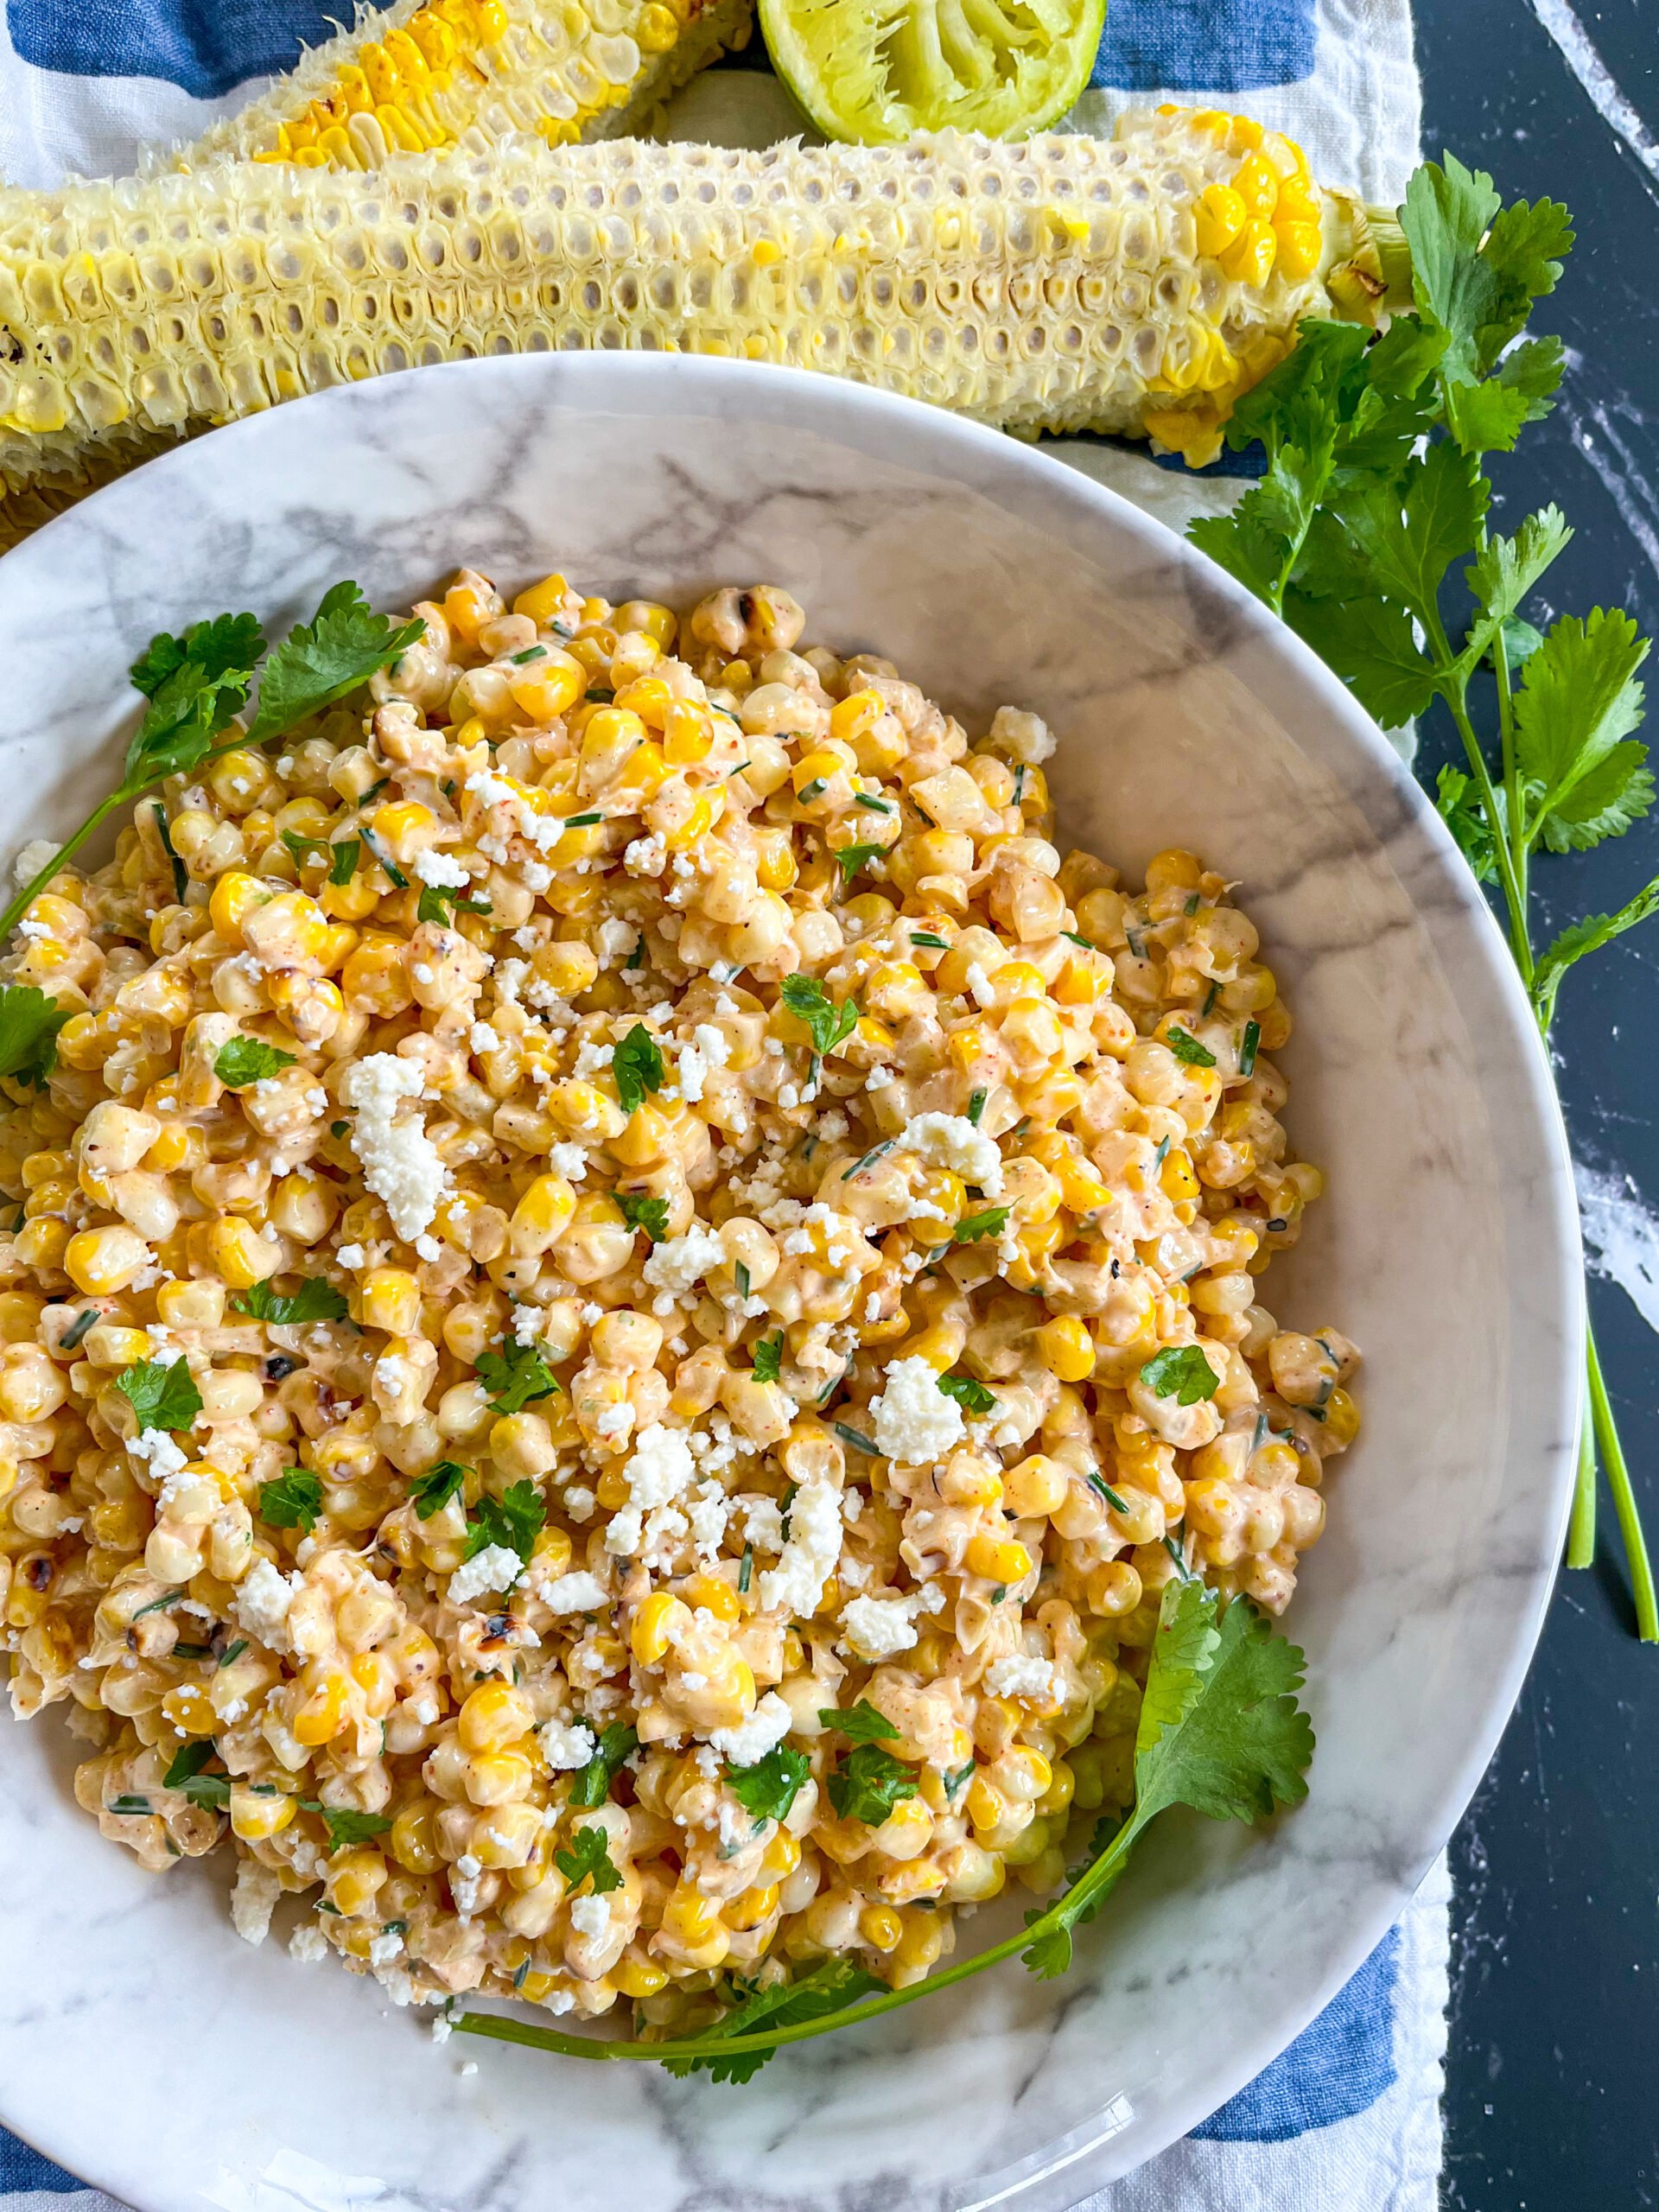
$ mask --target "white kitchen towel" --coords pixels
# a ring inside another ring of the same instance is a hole
[[[1279,2062],[1187,2139],[1130,2178],[1089,2201],[1089,2212],[1433,2212],[1437,2203],[1448,1947],[1448,1880],[1443,1862],[1362,1972]],[[1408,0],[1113,0],[1093,80],[1070,122],[1103,133],[1122,108],[1169,99],[1243,110],[1301,142],[1315,173],[1384,204],[1396,203],[1417,156],[1421,105]],[[25,186],[131,170],[143,148],[190,138],[250,96],[262,73],[291,65],[302,45],[326,39],[351,0],[0,0],[0,176]],[[707,72],[679,96],[666,124],[671,135],[753,145],[798,132],[801,124],[756,47],[734,64]],[[1230,501],[1249,464],[1230,460],[1198,475],[1115,442],[1065,438],[1050,448],[1176,526]],[[110,2204],[0,2130],[0,2212],[111,2212]]]

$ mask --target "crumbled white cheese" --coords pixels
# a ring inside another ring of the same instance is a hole
[[[1034,765],[1046,761],[1056,751],[1058,741],[1039,715],[1007,705],[998,709],[991,722],[989,740],[1014,760]]]
[[[611,1065],[615,1050],[613,1042],[602,1045],[586,1040],[580,1046],[574,1070],[575,1077],[581,1077],[595,1073]]]
[[[710,1732],[709,1744],[737,1767],[749,1767],[767,1755],[788,1733],[792,1724],[791,1708],[774,1690],[760,1699],[753,1712],[735,1726]]]
[[[350,1141],[369,1191],[385,1201],[398,1236],[410,1242],[429,1228],[439,1197],[449,1182],[449,1173],[417,1117],[399,1122],[393,1120],[400,1101],[419,1098],[424,1088],[423,1072],[413,1061],[389,1053],[374,1053],[350,1066],[341,1085],[341,1102],[357,1116]]]
[[[709,1071],[727,1066],[730,1054],[729,1042],[722,1032],[711,1024],[699,1024],[695,1027],[692,1040],[680,1048],[677,1067],[682,1097],[688,1103],[697,1103],[704,1096]]]
[[[359,1271],[368,1265],[367,1255],[362,1244],[352,1243],[337,1249],[336,1256],[341,1266],[350,1271]]]
[[[274,1907],[283,1893],[279,1875],[251,1858],[241,1859],[229,1903],[232,1924],[238,1936],[251,1945],[261,1945],[267,1936]]]
[[[556,1614],[594,1611],[607,1603],[602,1586],[591,1573],[579,1571],[561,1575],[542,1586],[539,1594],[550,1611]]]
[[[704,1274],[725,1263],[725,1250],[717,1236],[697,1226],[685,1234],[655,1244],[642,1269],[645,1282],[675,1298],[683,1297]]]
[[[572,1899],[569,1910],[569,1923],[578,1934],[591,1940],[601,1940],[609,1934],[611,1926],[611,1910],[607,1897],[601,1895],[583,1895]]]
[[[930,1111],[909,1121],[899,1138],[899,1146],[932,1164],[950,1169],[993,1198],[1002,1189],[1001,1157],[995,1141],[964,1117]]]
[[[147,1463],[151,1475],[164,1490],[170,1479],[181,1472],[188,1464],[187,1456],[168,1433],[148,1427],[128,1443],[127,1449],[131,1456]]]
[[[765,1570],[759,1579],[759,1603],[764,1611],[781,1609],[809,1619],[816,1608],[823,1581],[834,1572],[842,1551],[843,1531],[838,1489],[821,1477],[809,1476],[797,1492],[791,1507],[789,1535],[777,1567]]]
[[[538,1738],[549,1767],[556,1772],[575,1770],[586,1766],[596,1754],[597,1742],[593,1731],[582,1725],[568,1723],[556,1718],[545,1722],[538,1732]]]
[[[51,841],[37,839],[28,842],[19,852],[13,865],[13,880],[16,888],[22,889],[57,856],[60,848]]]
[[[596,933],[596,948],[601,967],[607,969],[618,964],[632,953],[639,942],[639,932],[632,924],[618,917],[609,917],[601,922]]]
[[[881,1599],[858,1596],[843,1607],[841,1625],[848,1641],[858,1656],[874,1661],[884,1660],[913,1646],[918,1639],[910,1609],[904,1599]]]
[[[302,1576],[285,1577],[267,1558],[257,1559],[237,1589],[232,1606],[238,1624],[275,1652],[286,1652],[290,1648],[286,1623],[291,1603],[302,1583]]]
[[[435,848],[428,848],[416,854],[412,863],[414,872],[422,881],[429,886],[459,889],[470,887],[471,878],[465,867],[449,855]]]
[[[560,1141],[550,1146],[547,1157],[550,1169],[573,1182],[582,1180],[585,1176],[589,1161],[589,1155],[584,1147],[573,1141]]]
[[[661,874],[666,861],[665,841],[660,834],[654,833],[628,843],[623,856],[625,868],[631,874],[656,877]]]
[[[450,1578],[448,1594],[451,1603],[466,1604],[486,1593],[506,1592],[524,1572],[524,1563],[518,1553],[505,1545],[495,1544],[485,1548],[473,1557],[463,1561]]]
[[[303,1923],[295,1930],[288,1947],[290,1956],[302,1963],[317,1963],[327,1956],[329,1947],[322,1930],[314,1921]]]
[[[639,1434],[632,1454],[622,1471],[628,1487],[628,1503],[613,1515],[606,1535],[606,1549],[616,1556],[630,1556],[638,1550],[642,1540],[644,1516],[653,1510],[669,1506],[685,1491],[696,1471],[686,1433],[653,1422]]]
[[[887,1369],[884,1392],[870,1402],[878,1450],[885,1456],[905,1464],[919,1465],[936,1462],[963,1439],[966,1431],[958,1403],[938,1389],[938,1376],[931,1365],[919,1356],[897,1360]]]
[[[1021,1654],[1001,1657],[992,1663],[985,1676],[986,1685],[994,1695],[1001,1697],[1046,1699],[1052,1694],[1053,1666],[1050,1661]]]
[[[487,1021],[477,1020],[471,1025],[468,1033],[468,1049],[476,1055],[499,1052],[502,1047],[502,1039],[497,1032]]]
[[[393,1931],[377,1936],[371,1940],[368,1955],[372,1967],[378,1968],[390,1966],[399,1955],[404,1948],[403,1936]]]

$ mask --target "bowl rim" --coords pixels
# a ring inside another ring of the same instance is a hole
[[[1254,2079],[1320,2013],[1393,1926],[1472,1799],[1521,1692],[1554,1586],[1571,1503],[1586,1323],[1576,1195],[1559,1097],[1519,976],[1491,908],[1433,804],[1380,728],[1307,645],[1228,574],[1161,521],[1096,478],[1028,443],[935,405],[828,374],[709,356],[593,351],[495,356],[429,365],[420,375],[460,385],[462,404],[475,404],[492,385],[546,383],[549,410],[615,416],[742,415],[858,449],[875,424],[912,466],[970,483],[982,498],[1020,513],[1020,485],[1034,481],[1077,507],[1078,524],[1127,537],[1168,572],[1172,592],[1187,586],[1222,607],[1243,632],[1252,664],[1243,680],[1283,722],[1278,702],[1297,695],[1312,702],[1371,775],[1384,784],[1434,858],[1440,907],[1433,915],[1401,884],[1436,946],[1459,938],[1505,1015],[1503,1035],[1480,1040],[1508,1056],[1511,1114],[1534,1147],[1529,1276],[1541,1311],[1559,1320],[1553,1428],[1517,1440],[1543,1466],[1549,1514],[1535,1565],[1507,1583],[1512,1614],[1479,1723],[1446,1770],[1415,1853],[1372,1885],[1340,1948],[1265,2032],[1240,2032],[1227,2052],[1136,2136],[1134,2159],[1122,2163],[1120,2131],[1077,2128],[984,2181],[970,2207],[1062,2205],[1158,2156]],[[99,487],[0,556],[0,585],[98,516],[205,467],[233,472],[241,449],[303,439],[321,411],[364,414],[366,431],[388,378],[314,392],[191,439]],[[0,2123],[60,2164],[77,2152],[52,2110],[13,2115],[0,2082]],[[97,2182],[140,2212],[172,2212],[125,2166]],[[1042,2188],[1064,2173],[1064,2196]],[[1477,1088],[1491,1096],[1493,1077],[1481,1074]],[[400,390],[411,372],[391,372]]]

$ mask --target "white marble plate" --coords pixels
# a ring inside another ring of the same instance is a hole
[[[1134,868],[1177,841],[1236,878],[1300,1018],[1286,1064],[1298,1138],[1331,1176],[1312,1234],[1270,1281],[1281,1319],[1338,1325],[1364,1346],[1365,1435],[1333,1475],[1331,1532],[1309,1561],[1292,1618],[1308,1651],[1319,1748],[1306,1805],[1265,1831],[1224,1830],[1181,1814],[1160,1825],[1064,1981],[1039,1985],[1013,1964],[873,2027],[802,2047],[739,2089],[457,2039],[441,2050],[372,1986],[237,1940],[210,1867],[152,1879],[102,1841],[70,1800],[71,1747],[58,1719],[0,1726],[0,2118],[61,2163],[146,2212],[374,2206],[385,2212],[944,2212],[1013,2202],[1029,2212],[1067,2205],[1182,2133],[1271,2060],[1363,1960],[1446,1839],[1488,1759],[1527,1665],[1552,1578],[1568,1500],[1580,1321],[1573,1192],[1548,1072],[1497,933],[1437,821],[1379,734],[1298,642],[1168,533],[1070,469],[924,407],[789,372],[663,357],[589,355],[474,362],[334,391],[208,436],[98,494],[0,563],[10,842],[73,823],[113,767],[132,704],[122,671],[147,636],[227,606],[293,620],[343,575],[401,607],[463,560],[514,586],[556,565],[608,594],[690,597],[717,581],[779,581],[806,603],[812,639],[881,650],[967,718],[1018,701],[1065,734],[1054,775],[1065,834]]]

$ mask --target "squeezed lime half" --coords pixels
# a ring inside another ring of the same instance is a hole
[[[1051,124],[1073,104],[1087,84],[1105,18],[1105,0],[760,0],[760,21],[774,67],[812,124],[830,139],[893,143],[918,133],[952,129],[1003,138],[1021,137]]]

